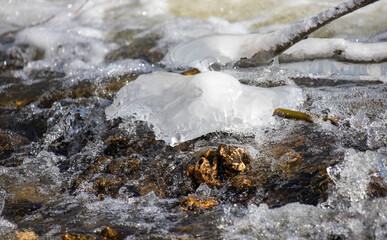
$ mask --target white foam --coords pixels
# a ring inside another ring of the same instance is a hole
[[[102,62],[106,54],[113,47],[103,43],[104,32],[98,29],[80,25],[70,19],[62,18],[58,17],[45,24],[29,28],[19,32],[16,36],[16,43],[24,44],[28,44],[39,47],[45,51],[45,60],[63,61],[65,60],[70,61],[77,59],[87,63],[97,64]]]
[[[108,119],[133,116],[137,119],[147,121],[153,125],[156,137],[174,145],[203,135],[212,132],[220,131],[243,132],[252,131],[256,128],[273,121],[272,114],[276,107],[294,108],[302,102],[302,92],[299,88],[287,86],[272,88],[261,88],[243,85],[235,78],[227,74],[218,72],[206,72],[191,76],[184,76],[179,74],[162,72],[157,72],[151,74],[141,75],[137,80],[130,83],[118,92],[114,101],[105,111]]]
[[[367,198],[367,188],[371,180],[371,176],[380,176],[384,180],[387,176],[387,157],[372,151],[362,152],[357,152],[352,149],[348,149],[345,154],[345,161],[333,167],[329,167],[327,171],[330,177],[335,183],[335,193],[330,196],[329,202],[334,202],[336,198],[342,197],[345,199],[350,200],[351,204],[355,204]]]
[[[386,157],[373,151],[361,152],[357,152],[352,149],[348,149],[343,162],[328,170],[330,176],[335,184],[333,191],[330,195],[328,201],[317,206],[313,206],[299,203],[291,203],[278,208],[270,209],[266,204],[254,205],[249,205],[247,211],[237,217],[232,215],[228,216],[227,221],[232,220],[232,225],[226,228],[227,232],[224,237],[227,239],[327,239],[333,236],[339,236],[345,239],[352,239],[354,238],[365,239],[369,237],[370,232],[375,234],[374,239],[384,239],[387,209],[387,198],[369,199],[366,193],[366,189],[372,177],[380,175],[385,179],[387,162]]]
[[[199,37],[205,36],[213,34],[246,34],[250,31],[248,29],[249,25],[243,22],[231,23],[229,21],[219,18],[214,17],[210,17],[206,20],[202,20],[195,18],[174,18],[156,25],[145,31],[137,35],[137,37],[143,37],[151,34],[155,34],[161,36],[161,39],[158,40],[158,45],[154,50],[162,52],[168,52],[174,47],[183,42],[190,41]]]
[[[3,238],[7,239],[13,230],[17,228],[17,225],[10,222],[6,220],[1,217],[0,218],[0,237],[5,237]]]

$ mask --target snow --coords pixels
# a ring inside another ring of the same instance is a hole
[[[241,133],[252,132],[256,128],[266,125],[275,120],[272,116],[273,110],[279,107],[294,108],[303,101],[302,92],[298,87],[284,86],[273,88],[262,88],[243,85],[235,78],[227,74],[218,72],[206,72],[191,76],[186,76],[174,73],[156,72],[149,74],[143,74],[136,80],[123,87],[117,94],[112,105],[107,108],[105,112],[108,119],[121,117],[126,118],[132,116],[139,120],[147,121],[153,125],[156,137],[172,145],[176,145],[182,142],[196,138],[211,132],[224,131]]]

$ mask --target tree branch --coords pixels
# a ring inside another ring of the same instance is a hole
[[[274,40],[268,48],[259,50],[250,58],[242,58],[234,65],[241,67],[250,67],[269,64],[274,58],[298,42],[306,38],[310,34],[331,22],[339,18],[356,10],[378,1],[380,0],[349,0],[334,7],[321,12],[314,16],[306,18],[290,26],[287,26],[283,29],[272,33],[267,36]]]

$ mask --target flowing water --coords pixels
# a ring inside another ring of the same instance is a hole
[[[202,54],[186,47],[180,61],[172,61],[170,55],[175,47],[199,37],[211,34],[246,34],[271,32],[298,20],[334,6],[341,1],[229,0],[220,1],[152,0],[29,0],[0,0],[0,239],[381,239],[387,239],[387,1],[382,0],[339,19],[312,34],[310,39],[295,45],[268,66],[241,68],[228,65],[208,65],[210,58],[199,63],[183,61]],[[308,113],[308,121],[281,118],[270,114],[276,106]],[[190,77],[178,74],[189,69],[190,63],[214,72]],[[226,163],[234,160],[241,155],[241,162]]]

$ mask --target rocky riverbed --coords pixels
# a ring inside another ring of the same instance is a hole
[[[1,2],[0,23],[0,239],[314,239],[387,239],[387,63],[383,48],[387,40],[387,3],[382,0],[331,23],[311,35],[317,46],[305,44],[286,52],[269,65],[245,68],[229,65],[211,64],[200,70],[216,72],[219,81],[211,85],[204,81],[209,74],[171,60],[170,55],[176,47],[208,34],[254,34],[274,31],[302,18],[336,5],[339,1],[212,1],[151,1],[61,0],[27,1],[10,0]],[[293,89],[294,97],[286,99],[288,91],[258,99],[255,89],[277,89]],[[270,115],[262,112],[261,101],[266,101]],[[227,89],[220,80],[224,75],[231,87]],[[207,58],[196,66],[203,66],[213,59]],[[272,114],[277,107],[289,108],[276,113]],[[189,82],[181,88],[179,80]],[[364,52],[381,46],[381,50]],[[192,98],[197,107],[193,110]]]

